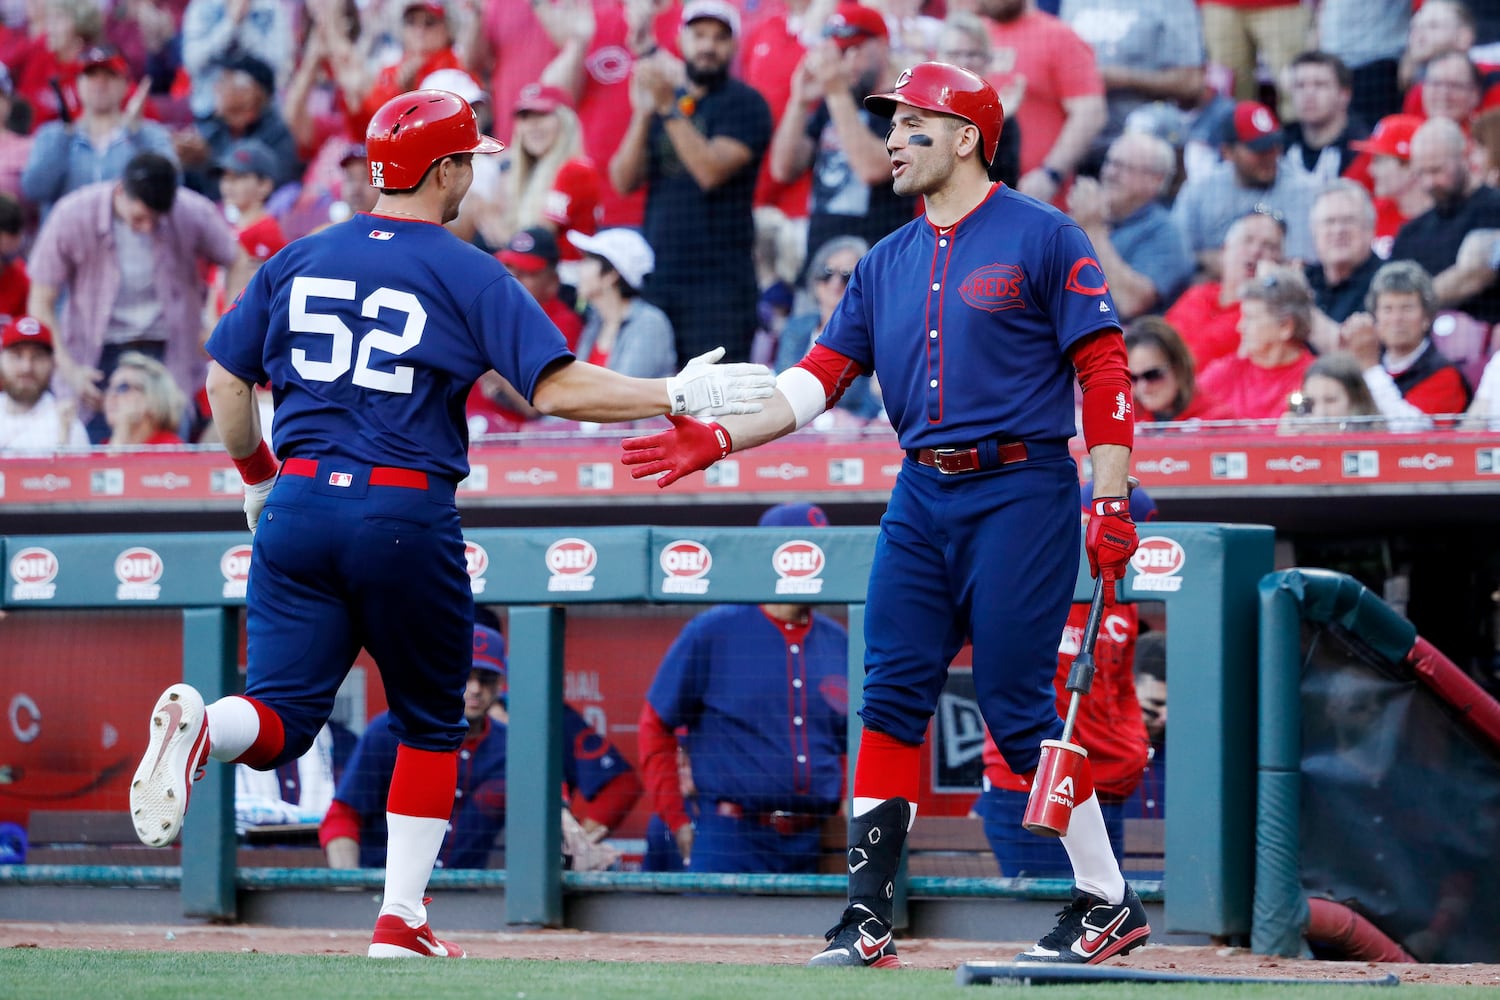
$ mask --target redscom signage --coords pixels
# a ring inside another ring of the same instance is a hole
[[[1181,590],[1182,578],[1178,575],[1186,562],[1184,549],[1177,541],[1161,536],[1150,536],[1140,540],[1137,550],[1130,561],[1137,574],[1132,581],[1132,588],[1138,591],[1175,592]]]
[[[11,595],[12,600],[51,600],[55,594],[55,582],[60,566],[56,555],[48,549],[39,547],[28,547],[17,552],[11,558],[9,570],[13,583]]]
[[[707,576],[712,564],[712,555],[709,549],[701,543],[693,540],[679,539],[664,547],[659,557],[659,565],[665,576],[662,586],[663,593],[694,594],[705,594],[710,582]]]
[[[552,542],[545,554],[545,563],[550,575],[548,582],[548,592],[589,592],[594,588],[595,580],[593,573],[598,563],[598,553],[594,546],[585,540],[574,537],[568,537]]]
[[[824,582],[821,575],[825,567],[826,561],[823,549],[811,542],[799,539],[781,544],[772,554],[772,567],[778,576],[776,594],[817,594],[821,592]]]
[[[124,550],[116,557],[114,569],[119,584],[116,591],[117,600],[140,600],[153,601],[158,599],[160,592],[159,582],[164,572],[164,565],[160,556],[150,548],[138,546]]]

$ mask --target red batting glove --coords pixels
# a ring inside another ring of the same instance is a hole
[[[632,467],[631,475],[635,480],[664,472],[657,484],[661,489],[694,472],[704,470],[729,454],[733,447],[729,433],[717,422],[704,422],[685,416],[667,415],[673,429],[648,436],[627,439],[622,442],[624,450],[621,463]]]
[[[1114,605],[1116,582],[1123,579],[1130,558],[1138,546],[1137,530],[1130,513],[1128,497],[1102,497],[1094,500],[1086,535],[1086,548],[1092,577],[1104,580],[1104,596],[1106,605]]]

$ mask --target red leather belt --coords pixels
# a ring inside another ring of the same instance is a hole
[[[748,812],[739,804],[726,800],[719,800],[715,811],[718,815],[733,819],[750,821],[772,829],[782,835],[800,834],[819,827],[826,818],[818,815],[779,811],[758,813]]]
[[[958,474],[1003,466],[1024,461],[1028,458],[1027,444],[1016,441],[989,445],[979,445],[963,448],[922,448],[908,453],[919,464],[934,468],[944,474]],[[984,460],[984,452],[992,447],[995,457],[988,466]]]
[[[371,467],[368,483],[373,486],[390,486],[425,490],[428,486],[428,476],[426,472],[392,467]],[[300,458],[288,458],[281,466],[281,474],[317,479],[320,462],[315,460]],[[338,485],[334,477],[352,475],[339,469],[334,462],[328,462],[328,482]]]

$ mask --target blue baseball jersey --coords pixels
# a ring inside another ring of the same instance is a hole
[[[826,616],[814,613],[805,634],[790,633],[755,605],[722,605],[689,620],[667,652],[646,697],[668,728],[687,727],[685,743],[699,797],[711,808],[717,799],[736,803],[747,811],[833,812],[843,796],[848,702],[846,629]]]
[[[924,217],[914,220],[881,241],[859,261],[847,289],[818,342],[879,375],[885,407],[903,448],[962,446],[985,440],[1064,441],[1074,436],[1074,371],[1065,352],[1084,335],[1121,325],[1091,244],[1080,228],[1057,209],[998,184],[984,202],[954,226],[940,231]]]
[[[506,726],[486,718],[484,731],[476,738],[466,739],[458,752],[458,778],[450,824],[438,856],[437,866],[449,868],[483,868],[504,829],[506,801]],[[386,809],[391,779],[397,757],[398,739],[391,729],[391,714],[385,711],[371,719],[333,796],[350,807],[361,817],[360,860],[361,867],[385,867],[387,845]]]
[[[587,800],[592,801],[606,785],[617,777],[632,770],[631,766],[608,739],[591,726],[572,706],[564,704],[563,731],[564,743],[563,776],[566,794],[576,790]]]
[[[347,221],[296,241],[261,266],[233,308],[222,317],[207,344],[208,353],[231,373],[257,385],[270,381],[276,405],[273,439],[279,457],[346,458],[372,466],[394,466],[425,471],[455,483],[468,474],[465,399],[478,376],[493,367],[530,400],[541,372],[555,361],[572,356],[561,334],[530,295],[498,261],[435,224],[360,213]]]

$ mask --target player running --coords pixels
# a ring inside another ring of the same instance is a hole
[[[811,965],[898,966],[892,939],[893,878],[917,808],[919,750],[950,662],[966,639],[973,639],[973,676],[984,718],[1010,768],[1021,775],[1037,769],[1041,741],[1061,736],[1052,685],[1058,639],[1066,623],[1078,566],[1078,473],[1067,447],[1074,428],[1073,376],[1083,385],[1083,426],[1097,489],[1086,542],[1090,565],[1111,593],[1138,541],[1125,496],[1133,429],[1126,351],[1107,285],[1086,235],[1061,212],[988,179],[1003,119],[998,95],[982,78],[951,65],[925,62],[902,73],[893,92],[866,98],[866,107],[893,120],[887,140],[896,194],[924,196],[926,214],[888,236],[862,259],[823,334],[801,362],[778,377],[778,392],[759,415],[708,423],[674,417],[671,431],[625,441],[625,460],[637,477],[661,473],[662,487],[737,451],[789,434],[835,403],[854,377],[878,371],[887,410],[907,454],[880,527],[867,597],[863,733],[857,761],[849,836],[849,904]],[[1150,932],[1144,909],[1119,870],[1085,766],[1075,779],[1078,795],[1063,842],[1075,874],[1074,898],[1057,925],[1018,961],[1095,963],[1143,944]]]
[[[433,936],[423,895],[452,812],[460,744],[465,736],[464,689],[470,671],[473,609],[454,488],[468,473],[464,401],[477,376],[493,367],[542,412],[582,421],[617,422],[675,413],[755,412],[774,387],[770,371],[755,365],[716,366],[712,351],[670,379],[632,379],[575,359],[540,307],[498,261],[446,231],[473,179],[472,156],[500,152],[503,144],[480,133],[472,107],[452,93],[426,89],[397,96],[375,113],[366,135],[370,184],[382,190],[374,210],[289,245],[260,269],[209,339],[209,400],[223,440],[245,482],[245,514],[255,536],[247,598],[247,693],[209,705],[187,684],[169,687],[153,711],[149,746],[132,782],[130,807],[139,836],[147,845],[166,846],[179,832],[193,781],[209,757],[267,770],[303,754],[330,713],[337,689],[362,646],[379,665],[399,747],[387,803],[388,854],[384,898],[368,955],[462,957],[462,950]],[[252,388],[269,380],[274,391],[279,465],[264,442]]]

